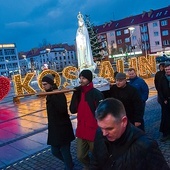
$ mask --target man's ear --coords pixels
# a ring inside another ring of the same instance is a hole
[[[128,126],[127,125],[128,120],[127,116],[123,116],[122,119],[123,128],[124,127]]]

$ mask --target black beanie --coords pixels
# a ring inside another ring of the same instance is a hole
[[[42,82],[46,82],[50,84],[50,85],[54,85],[54,75],[48,74],[42,78]]]
[[[80,74],[79,73],[79,77],[82,76],[89,80],[89,82],[92,82],[93,76],[92,72],[89,70],[82,70]]]

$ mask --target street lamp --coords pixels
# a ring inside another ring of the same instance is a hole
[[[49,54],[51,50],[50,48],[46,48],[46,50]]]
[[[51,49],[50,48],[46,48],[46,52],[48,53],[48,60],[46,60],[50,62],[48,62],[51,70],[53,63],[51,55]]]
[[[135,29],[134,27],[130,27],[127,29],[129,29],[131,34],[133,34],[133,33]]]
[[[131,38],[131,41],[133,45],[132,47],[134,48],[132,48],[134,51],[134,58],[135,56],[135,49],[134,42],[132,36],[134,32],[135,28],[133,27],[129,27],[128,29],[130,32],[130,37],[128,38]]]
[[[27,55],[22,55],[22,56],[24,59],[24,63],[23,74],[26,74],[28,69],[28,62],[26,56]]]

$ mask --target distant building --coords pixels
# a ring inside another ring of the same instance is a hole
[[[21,72],[22,74],[26,74],[26,72],[31,72],[35,71],[38,72],[43,70],[44,65],[47,66],[48,64],[48,68],[60,72],[58,71],[62,71],[64,67],[69,66],[73,66],[77,67],[77,60],[76,55],[75,48],[73,45],[63,44],[53,44],[55,45],[50,45],[40,48],[36,48],[31,50],[27,52],[20,52],[19,55],[19,60],[21,68]]]
[[[103,54],[112,58],[131,57],[141,55],[146,56],[149,54],[153,54],[158,55],[163,52],[170,54],[170,6],[155,10],[151,10],[147,12],[145,11],[138,15],[132,16],[119,20],[115,21],[111,21],[96,27],[97,32],[98,36],[98,40],[103,48]]]
[[[17,49],[15,44],[0,44],[0,76],[2,76],[11,77],[12,75],[20,73],[20,68],[19,64],[18,55]]]

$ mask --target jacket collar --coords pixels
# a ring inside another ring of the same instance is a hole
[[[82,92],[85,92],[90,91],[93,87],[93,83],[91,82],[85,86],[80,87],[82,88]]]
[[[122,145],[122,146],[126,145],[130,145],[134,141],[140,136],[144,134],[140,129],[134,127],[134,125],[132,125],[129,121],[128,123],[125,131],[120,138],[113,142],[108,141],[107,139],[106,137],[105,140],[107,140],[107,141],[107,142],[111,143],[115,145],[120,145],[118,146]]]

